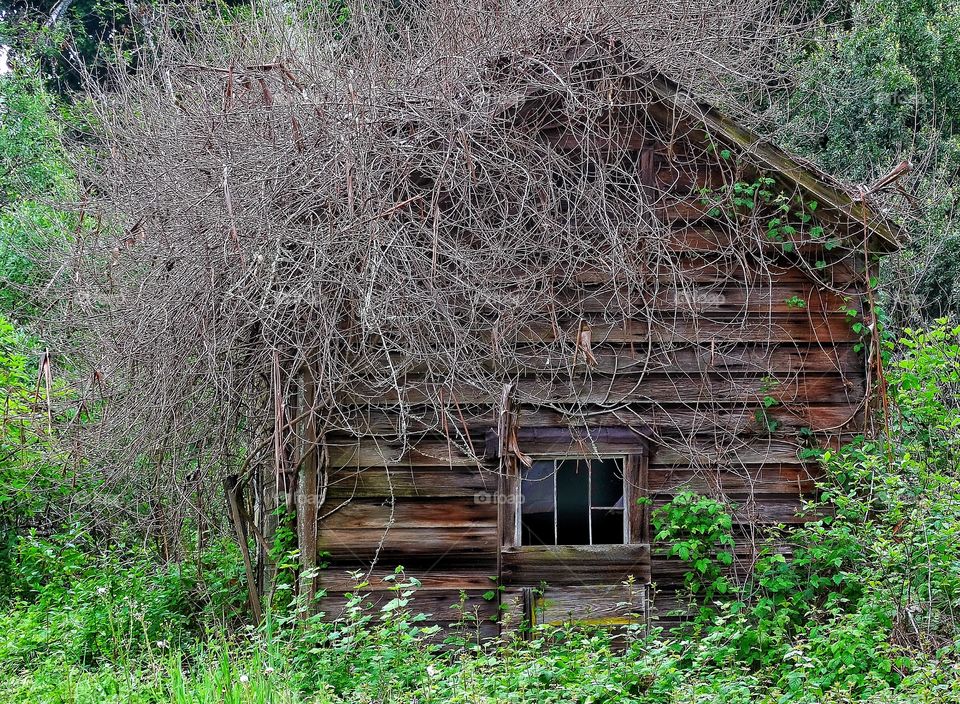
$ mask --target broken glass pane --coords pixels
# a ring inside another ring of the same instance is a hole
[[[558,462],[557,483],[557,543],[563,545],[590,545],[589,520],[589,460],[564,460]]]
[[[624,515],[622,510],[602,508],[592,510],[592,544],[596,545],[613,544],[622,544],[624,540]]]
[[[532,466],[524,471],[521,484],[521,545],[555,545],[555,519],[554,484],[555,478],[554,463],[551,459],[543,461],[535,461]]]
[[[592,508],[622,506],[623,498],[623,489],[622,460],[617,458],[608,458],[593,460],[591,470],[592,477],[591,494],[591,504]]]

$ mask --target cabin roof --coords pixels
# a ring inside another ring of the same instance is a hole
[[[755,165],[799,189],[851,226],[861,225],[867,233],[867,246],[875,253],[888,253],[898,250],[906,239],[901,227],[887,216],[869,197],[867,189],[840,181],[811,162],[788,152],[755,132],[707,101],[703,100],[634,53],[622,40],[590,33],[578,36],[556,37],[543,48],[547,51],[559,49],[563,67],[545,68],[547,63],[537,61],[538,66],[532,70],[528,62],[523,73],[536,73],[541,80],[550,83],[549,74],[560,80],[559,73],[572,74],[607,61],[619,67],[623,74],[642,78],[643,89],[656,101],[676,107],[677,111],[701,124],[711,137],[747,155]],[[518,59],[522,62],[531,57],[529,51],[499,57],[493,64],[493,76],[502,75]],[[542,90],[520,97],[519,103],[543,101],[546,96]]]
[[[697,99],[675,82],[654,69],[648,88],[659,97],[676,105],[685,112],[695,115],[713,133],[740,147],[757,161],[758,165],[778,174],[825,205],[840,213],[852,222],[862,223],[872,236],[868,244],[875,252],[886,253],[898,250],[905,238],[901,228],[872,203],[863,191],[830,175],[808,160],[793,155],[739,123],[708,102]]]

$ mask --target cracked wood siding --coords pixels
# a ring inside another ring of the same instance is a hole
[[[803,498],[812,496],[817,469],[799,461],[798,429],[811,428],[822,441],[834,442],[861,429],[865,378],[862,355],[854,350],[855,337],[847,320],[824,308],[767,313],[751,311],[744,327],[763,327],[772,316],[778,323],[775,341],[724,339],[720,345],[681,343],[644,349],[612,336],[593,338],[598,368],[567,367],[573,380],[546,383],[537,378],[537,371],[555,372],[558,365],[533,355],[522,360],[518,387],[529,394],[518,410],[523,427],[564,427],[563,402],[576,398],[597,404],[616,399],[616,411],[593,405],[595,425],[646,425],[654,430],[647,486],[655,505],[661,505],[677,492],[688,490],[723,497],[740,505],[734,517],[744,534],[753,526],[802,521],[796,514]],[[490,406],[465,398],[462,409],[470,443],[461,438],[458,443],[410,428],[408,449],[397,438],[397,417],[386,404],[368,409],[376,438],[331,437],[327,509],[345,504],[321,523],[317,547],[331,554],[321,584],[327,592],[322,609],[332,615],[332,606],[349,588],[348,570],[367,570],[376,554],[381,575],[399,564],[425,582],[422,606],[438,609],[429,622],[447,627],[456,622],[450,607],[464,590],[483,621],[494,616],[484,595],[496,585],[498,549],[495,468],[474,461],[465,450],[470,445],[482,452],[486,430],[496,425]],[[682,582],[683,564],[659,555],[655,545],[646,565],[658,590],[651,597],[650,613],[664,613],[680,604],[673,593]],[[755,417],[771,377],[780,380],[778,404],[766,412],[778,429],[771,434]],[[776,283],[776,295],[808,295],[813,286],[799,276],[793,284]],[[628,572],[611,563],[603,567],[575,565],[572,571],[622,577]],[[374,580],[367,589],[376,601],[389,594],[391,583]],[[751,547],[743,543],[737,550],[736,569],[750,563]],[[420,411],[430,418],[431,408],[425,404]],[[551,406],[529,402],[538,398]]]
[[[748,538],[756,528],[807,520],[797,512],[815,490],[817,468],[801,461],[798,454],[808,442],[798,431],[809,428],[819,444],[835,444],[862,430],[867,389],[861,341],[844,310],[863,307],[866,277],[862,257],[838,255],[803,242],[790,257],[761,242],[687,221],[703,216],[701,204],[678,197],[663,213],[674,223],[673,236],[658,244],[674,258],[669,265],[646,272],[649,285],[623,289],[628,305],[611,293],[598,294],[589,284],[603,280],[603,272],[585,272],[576,277],[577,293],[559,286],[556,296],[562,311],[555,326],[513,331],[518,353],[515,360],[491,360],[489,367],[515,384],[520,427],[565,427],[576,414],[563,411],[578,406],[595,426],[644,426],[652,430],[646,490],[656,508],[681,491],[694,491],[732,501],[738,541],[732,573],[747,570],[755,553]],[[487,633],[498,612],[486,596],[499,579],[552,579],[556,588],[576,589],[591,581],[608,590],[628,576],[651,580],[656,587],[642,611],[661,616],[683,604],[674,593],[683,581],[684,565],[657,545],[639,551],[628,561],[572,555],[562,569],[515,562],[509,550],[502,555],[498,528],[497,465],[470,456],[483,453],[486,432],[498,426],[490,397],[468,385],[442,391],[458,405],[448,438],[417,427],[416,415],[423,414],[423,428],[435,427],[436,411],[430,404],[439,391],[418,382],[418,365],[396,360],[406,371],[405,385],[363,402],[371,433],[365,437],[329,436],[328,494],[317,542],[329,565],[321,577],[324,610],[331,618],[353,583],[350,571],[372,572],[367,590],[376,605],[391,597],[394,583],[383,579],[399,564],[424,583],[413,610],[433,610],[429,624],[453,625],[461,589]],[[583,321],[590,325],[596,367],[539,351],[536,343],[576,335]],[[600,614],[620,619],[621,604],[601,589],[586,599]],[[554,613],[575,613],[576,593],[554,591]],[[814,279],[791,261],[791,256],[826,260]],[[768,264],[759,266],[753,254],[730,250],[738,246],[762,248]],[[402,401],[413,413],[402,427],[395,406]],[[672,278],[678,272],[693,289],[677,288]],[[505,605],[519,593],[511,586],[501,595]],[[618,311],[632,308],[638,316],[625,319]]]

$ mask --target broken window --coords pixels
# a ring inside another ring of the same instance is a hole
[[[520,511],[520,545],[589,545],[624,544],[625,514],[624,457],[591,459],[540,459],[522,471]]]

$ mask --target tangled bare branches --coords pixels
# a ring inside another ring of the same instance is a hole
[[[279,9],[215,27],[181,17],[156,38],[139,71],[118,72],[111,87],[94,87],[95,128],[83,175],[99,225],[76,240],[52,286],[74,331],[70,348],[81,368],[92,370],[85,400],[93,418],[85,444],[110,461],[108,477],[188,501],[193,480],[267,460],[281,470],[297,464],[304,416],[318,419],[322,432],[364,433],[384,420],[377,410],[390,409],[400,421],[386,429],[406,443],[418,433],[440,431],[467,453],[476,451],[466,429],[470,417],[496,407],[506,380],[534,379],[518,386],[523,401],[557,405],[569,416],[620,412],[640,392],[604,381],[612,360],[595,358],[591,345],[629,324],[646,328],[648,345],[635,354],[631,380],[669,366],[662,353],[697,348],[718,355],[725,340],[756,339],[755,321],[728,305],[716,320],[701,316],[732,279],[703,273],[725,271],[769,287],[766,261],[751,254],[771,246],[766,222],[743,220],[694,267],[677,250],[696,228],[678,229],[675,221],[708,217],[707,206],[692,216],[688,206],[704,204],[702,163],[709,161],[732,182],[749,176],[734,159],[727,163],[699,120],[649,88],[664,85],[662,73],[713,97],[762,90],[758,77],[790,36],[767,3],[663,2],[405,2],[400,10],[345,2],[334,11]],[[700,383],[701,393],[739,399],[736,379],[723,386]],[[564,385],[574,370],[596,379],[589,394]],[[669,164],[639,163],[644,144],[670,154]],[[755,378],[770,376],[766,355],[745,361]],[[671,385],[700,384],[698,379],[675,377]],[[305,403],[304,372],[310,375],[309,401]],[[155,471],[125,470],[147,462]],[[740,412],[752,416],[755,397]]]

